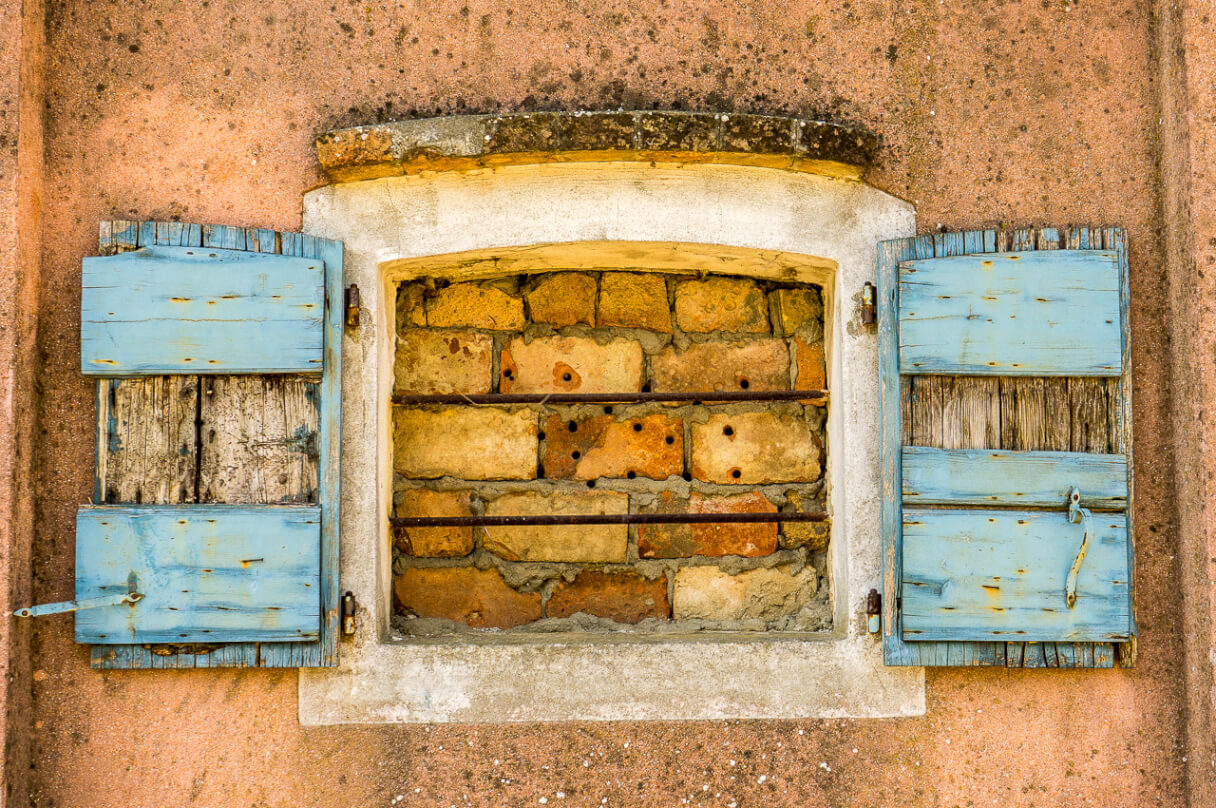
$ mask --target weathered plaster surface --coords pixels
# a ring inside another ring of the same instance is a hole
[[[70,619],[49,618],[34,629],[34,805],[269,805],[417,805],[556,805],[559,789],[568,805],[667,805],[700,792],[703,804],[774,805],[1184,805],[1185,688],[1174,510],[1167,301],[1155,199],[1157,98],[1151,6],[1143,0],[1102,3],[828,2],[811,6],[773,2],[459,2],[334,4],[308,0],[269,7],[217,0],[173,4],[140,0],[124,3],[56,3],[49,14],[45,235],[41,266],[37,464],[36,596],[46,601],[71,594],[74,509],[92,493],[93,391],[78,375],[79,260],[96,248],[96,222],[103,217],[165,218],[299,228],[301,194],[324,181],[312,149],[316,133],[391,117],[524,109],[653,106],[831,116],[856,122],[884,136],[871,182],[915,203],[921,228],[1110,221],[1130,228],[1135,372],[1140,663],[1134,671],[929,671],[926,715],[900,719],[582,723],[469,726],[300,727],[296,674],[287,672],[96,673],[72,641]]]
[[[1181,614],[1186,642],[1184,662],[1187,687],[1185,748],[1192,805],[1216,805],[1216,492],[1212,485],[1216,428],[1209,414],[1216,388],[1216,376],[1211,359],[1216,348],[1216,176],[1211,165],[1216,156],[1216,138],[1213,134],[1216,107],[1211,88],[1216,78],[1216,21],[1204,4],[1163,4],[1159,4],[1162,113],[1161,201],[1165,247],[1165,263],[1170,280],[1170,305],[1174,387],[1175,478],[1179,540],[1179,589],[1184,607]]]
[[[345,283],[359,284],[364,312],[358,334],[344,341],[342,586],[369,608],[364,630],[345,650],[338,670],[301,672],[300,713],[303,724],[382,722],[471,722],[588,719],[687,719],[917,715],[924,709],[923,671],[884,668],[878,638],[865,634],[865,593],[880,586],[877,336],[860,324],[856,293],[875,276],[876,243],[915,232],[911,205],[859,182],[762,168],[624,163],[567,163],[381,179],[330,186],[307,194],[304,213],[305,232],[346,241]],[[592,638],[490,644],[485,642],[383,642],[391,611],[387,538],[392,499],[390,398],[394,382],[396,280],[412,275],[459,277],[557,267],[606,267],[623,251],[644,266],[651,253],[668,269],[726,271],[750,258],[755,275],[819,284],[824,288],[829,362],[829,511],[833,518],[832,567],[838,634],[830,639],[741,642],[671,639],[640,644]],[[493,267],[497,245],[513,266]],[[524,263],[537,245],[542,256],[531,268]]]
[[[0,1],[0,60],[0,611],[7,611],[30,599],[30,564],[34,501],[32,482],[35,399],[35,346],[41,230],[44,12],[41,2]],[[19,804],[28,786],[31,708],[29,627],[0,620],[0,744],[6,759],[0,771],[0,801],[7,797]]]

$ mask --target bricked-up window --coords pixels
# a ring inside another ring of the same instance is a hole
[[[398,286],[395,393],[406,394],[713,392],[815,390],[825,388],[823,299],[819,287],[716,275],[605,271],[559,271],[457,283],[427,278]],[[584,513],[816,512],[825,510],[825,405],[809,401],[705,402],[676,403],[487,405],[468,402],[393,406],[394,513],[396,517]],[[734,630],[817,631],[832,628],[827,556],[829,529],[826,523],[788,522],[757,524],[435,527],[396,527],[393,535],[394,629],[412,635],[488,630],[541,631],[581,630],[678,631]]]

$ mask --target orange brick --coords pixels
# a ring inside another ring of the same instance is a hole
[[[821,342],[809,344],[798,338],[795,342],[797,372],[796,389],[803,390],[817,390],[826,389],[827,384],[826,377],[824,346]]]
[[[596,280],[594,276],[581,273],[552,273],[542,277],[527,297],[530,317],[533,322],[562,327],[583,323],[589,325],[594,325],[596,301]]]
[[[556,587],[547,605],[547,617],[568,617],[580,612],[624,623],[636,623],[647,618],[667,619],[670,615],[666,578],[662,576],[653,581],[634,573],[608,573],[596,571],[582,571],[572,582],[562,581]]]
[[[473,332],[408,329],[399,333],[394,368],[396,389],[400,392],[423,394],[468,393],[485,393],[491,391],[492,375],[493,341],[490,336]]]
[[[757,391],[790,389],[789,350],[785,341],[774,339],[760,339],[752,341],[735,343],[715,341],[691,344],[682,350],[670,345],[651,358],[652,386],[656,392],[733,391],[751,390]]]
[[[637,392],[641,389],[643,357],[641,345],[631,340],[614,339],[602,344],[590,338],[556,336],[537,338],[527,342],[522,338],[512,339],[503,349],[501,355],[500,391],[504,393],[542,393],[553,392],[588,393],[611,392]]]
[[[495,526],[485,528],[485,548],[501,558],[511,561],[544,562],[623,563],[627,560],[628,528],[622,525],[555,526]],[[487,503],[486,513],[493,516],[504,515],[584,514],[622,514],[628,512],[628,495],[623,493],[608,491],[593,491],[581,487],[569,492],[522,491],[505,494]]]
[[[638,528],[638,551],[641,558],[674,558],[696,556],[734,556],[755,557],[769,554],[777,550],[778,528],[776,523],[743,524],[643,525]],[[668,492],[662,492],[656,506],[645,508],[643,512],[678,513],[686,507],[689,513],[773,513],[778,510],[762,493],[755,492],[726,496],[708,496],[695,491],[686,503]]]
[[[545,425],[546,445],[543,464],[546,477],[588,480],[604,477],[614,478],[634,476],[661,480],[683,472],[683,425],[681,421],[661,414],[621,419],[605,415],[573,420],[555,413],[549,417]]]
[[[509,628],[541,619],[540,593],[521,593],[511,588],[495,569],[483,570],[466,567],[425,568],[410,568],[395,577],[394,591],[400,610],[427,618],[442,618],[464,623],[475,628]]]
[[[821,475],[822,443],[806,420],[769,413],[720,413],[712,416],[704,423],[691,424],[692,450],[692,475],[697,479],[713,483],[750,485],[787,482],[815,482]]]
[[[473,527],[443,527],[421,528],[394,528],[394,536],[397,547],[404,553],[418,557],[464,557],[474,550]],[[411,489],[397,494],[396,515],[400,517],[443,516],[471,516],[473,512],[473,493],[466,491],[435,491],[427,489]]]
[[[597,323],[600,327],[620,327],[644,329],[664,333],[672,333],[671,315],[668,302],[666,283],[662,275],[618,272],[608,272],[601,275]]]
[[[675,291],[675,311],[677,324],[685,332],[720,332],[768,333],[769,329],[767,301],[764,293],[757,284],[749,280],[724,277],[711,277],[703,280],[688,280],[677,283]]]
[[[521,330],[525,324],[522,299],[490,286],[481,286],[471,283],[457,283],[440,290],[427,304],[427,323],[432,327],[465,327],[501,330]]]

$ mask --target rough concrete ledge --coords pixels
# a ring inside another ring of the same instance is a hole
[[[778,116],[651,111],[559,112],[455,116],[385,123],[326,132],[316,138],[317,156],[324,171],[335,183],[437,171],[456,171],[516,164],[567,162],[639,161],[730,164],[784,169],[860,180],[871,164],[878,145],[875,134],[828,122]]]

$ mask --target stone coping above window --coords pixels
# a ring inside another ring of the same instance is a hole
[[[336,183],[438,170],[447,171],[543,162],[640,161],[731,164],[784,169],[859,180],[871,165],[878,139],[868,131],[828,122],[786,116],[658,111],[617,111],[613,112],[548,112],[493,115],[469,115],[389,122],[326,132],[316,138],[317,155],[324,172]]]

